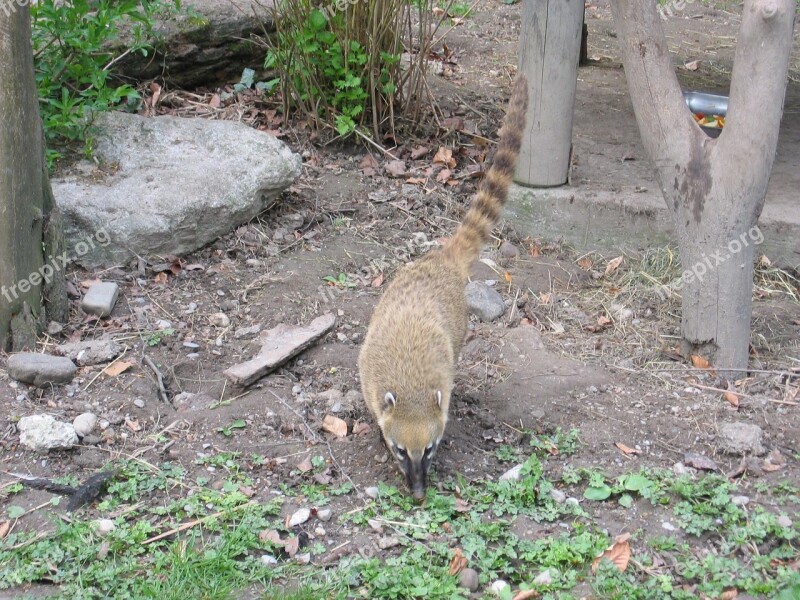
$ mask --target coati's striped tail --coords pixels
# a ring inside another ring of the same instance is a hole
[[[445,252],[466,271],[478,257],[480,251],[488,240],[492,229],[498,221],[507,197],[509,186],[513,179],[521,144],[521,140],[525,127],[528,102],[528,87],[526,77],[519,73],[500,132],[500,140],[491,167],[480,184],[478,191],[464,219],[445,248]]]

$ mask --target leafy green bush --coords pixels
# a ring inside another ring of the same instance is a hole
[[[135,106],[140,96],[130,84],[119,85],[113,78],[112,67],[127,54],[140,52],[146,55],[153,35],[152,22],[157,13],[179,7],[179,0],[71,0],[67,2],[56,0],[40,0],[31,4],[33,52],[40,107],[48,148],[48,161],[51,165],[70,143],[83,141],[85,152],[91,153],[93,143],[87,133],[92,113],[105,110],[125,103]]]

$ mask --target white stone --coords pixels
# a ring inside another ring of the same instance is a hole
[[[95,531],[102,537],[104,537],[116,529],[116,525],[112,520],[108,519],[100,519],[95,522]]]
[[[518,464],[507,471],[501,475],[499,479],[502,481],[515,481],[519,480],[523,466],[522,464]]]
[[[81,303],[81,307],[84,312],[102,317],[109,316],[112,312],[117,300],[119,292],[119,286],[114,282],[101,282],[93,285],[88,289]]]
[[[509,584],[503,580],[497,580],[491,584],[491,590],[496,596],[500,596],[504,589],[508,587]]]
[[[20,443],[36,452],[45,452],[52,449],[68,449],[78,443],[78,438],[72,424],[61,422],[48,415],[35,415],[24,417],[18,422],[17,427],[20,433]]]
[[[72,425],[76,434],[81,438],[82,438],[91,433],[95,427],[98,420],[96,414],[89,412],[78,415],[74,420]]]
[[[306,508],[302,508],[295,511],[290,518],[288,523],[289,527],[293,527],[305,523],[310,517],[311,513],[310,509]]]
[[[534,583],[540,585],[548,585],[552,584],[553,580],[549,570],[544,570],[534,579]]]

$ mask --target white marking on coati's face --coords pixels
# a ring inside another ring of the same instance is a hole
[[[385,393],[383,409],[379,422],[385,443],[405,477],[407,485],[415,499],[422,500],[425,496],[429,469],[444,432],[448,412],[442,410],[443,393],[438,391],[423,393],[416,398],[397,398],[393,392]]]

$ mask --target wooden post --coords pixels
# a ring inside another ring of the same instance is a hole
[[[519,68],[527,76],[530,88],[530,102],[528,112],[527,130],[524,135],[515,180],[523,185],[546,187],[562,185],[567,181],[570,160],[573,114],[584,10],[584,0],[523,0]]]

